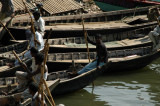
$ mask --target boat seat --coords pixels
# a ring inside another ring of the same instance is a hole
[[[0,72],[3,72],[1,71],[6,70],[10,68],[9,66],[1,66],[0,68]]]

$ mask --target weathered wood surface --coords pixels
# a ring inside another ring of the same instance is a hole
[[[143,22],[136,22],[136,21],[131,24],[128,24],[132,18],[131,16],[129,21],[129,19],[128,19],[125,21],[115,21],[101,22],[97,22],[85,23],[85,28],[87,31],[89,35],[95,36],[96,32],[97,33],[104,35],[110,34],[117,33],[125,32],[137,29],[152,26],[156,26],[157,24],[157,22],[156,21],[152,22],[145,21]],[[82,25],[79,23],[73,23],[71,24],[56,24],[52,26],[51,25],[47,26],[47,24],[45,27],[46,31],[45,29],[46,35],[43,37],[45,38],[51,28],[55,30],[52,33],[50,38],[57,38],[74,37],[79,37],[83,35]],[[9,28],[14,35],[16,35],[16,38],[19,39],[21,38],[19,36],[23,34],[24,36],[26,30],[30,28],[30,26],[24,26],[18,25],[20,26],[12,26]],[[143,19],[145,17],[141,17],[143,21]],[[18,31],[19,31],[19,33],[15,33]],[[25,39],[24,37],[21,39]],[[141,16],[136,16],[139,17]]]
[[[14,63],[15,59],[16,58],[12,56],[15,56],[13,54],[8,56],[10,56],[10,58],[15,58],[13,59],[1,59],[0,62],[0,77],[11,77],[15,76],[15,73],[18,69],[18,71],[26,71],[19,65],[11,67],[5,64],[8,63]],[[31,59],[26,59],[22,61],[25,62],[29,67],[31,64]]]
[[[106,65],[103,66],[99,69],[101,70],[97,70],[96,68],[82,74],[75,77],[71,77],[71,79],[69,75],[68,77],[68,71],[59,71],[51,73],[48,77],[48,80],[53,80],[57,78],[60,78],[60,82],[55,88],[52,92],[53,95],[61,95],[72,92],[76,91],[85,87],[94,81],[97,77],[101,75],[107,67]],[[81,69],[82,69],[82,67],[80,68],[79,66],[78,70],[76,67],[77,71]]]
[[[19,41],[10,41],[11,44],[10,44],[6,46],[0,47],[0,53],[8,52],[12,50],[14,50],[20,52],[24,51],[27,47],[28,45],[28,41],[24,40],[25,41],[21,40],[17,40]]]
[[[143,7],[134,9],[130,9],[114,11],[109,12],[95,13],[89,14],[75,15],[59,16],[53,16],[43,17],[44,21],[45,19],[46,25],[52,25],[52,23],[70,23],[81,22],[81,18],[83,17],[84,21],[87,22],[100,22],[111,21],[122,20],[127,17],[132,17],[135,13],[135,16],[142,15],[146,15],[148,13],[148,9],[152,7],[150,6],[146,7]],[[30,22],[29,16],[27,15],[21,15],[23,16],[18,16],[13,20],[13,24],[11,25],[18,26],[18,25],[22,26],[24,25],[25,26],[29,24]]]
[[[2,106],[9,104],[12,104],[17,102],[17,103],[21,100],[21,96],[23,92],[19,92],[21,93],[17,93],[10,95],[4,96],[6,95],[0,95],[0,102]],[[59,79],[55,79],[57,80],[47,81],[47,84],[51,92],[57,85],[58,85],[60,80]],[[47,94],[46,88],[44,92]]]
[[[151,45],[147,47],[143,47],[128,49],[120,50],[108,51],[108,55],[109,59],[108,61],[111,62],[110,67],[113,67],[109,69],[110,70],[118,71],[118,67],[114,67],[116,65],[120,66],[119,68],[122,72],[124,68],[125,69],[132,70],[132,69],[141,68],[147,65],[153,61],[154,60],[158,58],[159,58],[160,54],[158,50],[158,52],[154,52],[153,53]],[[72,64],[72,60],[74,60],[75,63],[79,63],[84,65],[88,63],[87,54],[86,52],[73,52],[71,53],[53,53],[55,54],[49,53],[49,54],[47,63],[49,68],[49,70],[55,70],[57,69],[62,70],[66,68]],[[92,60],[96,58],[96,53],[94,52],[90,52],[90,56],[91,60]],[[139,62],[141,61],[142,63],[141,65]],[[54,66],[54,67],[51,66],[55,65]],[[124,65],[127,64],[129,65]],[[135,62],[137,61],[137,63]],[[136,64],[138,63],[140,64]],[[62,66],[64,67],[61,67]]]
[[[133,38],[130,37],[132,37],[134,38],[134,36],[128,36],[127,35],[125,39],[125,34],[123,37],[123,35],[118,38],[124,38],[123,40],[119,40],[115,37],[113,36],[115,35],[111,36],[102,36],[102,39],[108,50],[114,50],[125,49],[129,48],[140,47],[152,45],[152,42],[149,37],[142,34],[139,34],[140,36],[139,38],[132,39]],[[49,39],[50,49],[50,53],[52,50],[55,51],[55,53],[60,52],[85,52],[86,50],[85,42],[84,37],[72,37],[70,38],[65,38],[53,39]],[[89,47],[90,51],[95,51],[96,46],[91,44],[89,44]],[[92,36],[89,38],[93,40],[91,41],[95,41],[94,37]],[[141,36],[143,36],[145,37],[141,37]],[[136,36],[135,34],[135,36],[135,38]],[[131,39],[128,39],[130,38],[131,38]]]

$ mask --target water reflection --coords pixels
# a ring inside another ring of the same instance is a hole
[[[131,83],[119,82],[118,81],[116,82],[112,81],[114,82],[105,82],[105,85],[101,86],[96,86],[96,88],[94,90],[94,94],[97,95],[95,101],[104,101],[107,103],[104,105],[118,106],[119,104],[123,104],[123,106],[127,106],[131,105],[138,106],[143,106],[141,105],[148,106],[146,105],[150,106],[154,105],[155,101],[150,99],[151,97],[155,97],[149,94],[148,90],[150,86],[149,84],[137,84],[137,82],[133,82],[131,85]],[[90,90],[92,89],[88,88],[85,88],[86,90],[91,92]]]
[[[95,88],[93,93],[96,95],[97,95],[94,101],[104,101],[106,102],[105,105],[118,106],[149,106],[160,105],[160,92],[159,94],[160,89],[160,85],[159,83],[160,79],[160,75],[156,72],[152,70],[155,63],[152,64],[140,70],[133,71],[131,72],[121,73],[117,73],[109,75],[102,76],[98,78],[95,82],[97,85]],[[90,86],[83,89],[85,89],[86,90],[90,92],[91,92]]]
[[[87,86],[83,89],[73,93],[61,96],[55,98],[56,103],[62,103],[66,105],[67,106],[160,106],[160,59],[158,60],[153,62],[153,63],[142,69],[138,70],[123,72],[114,73],[103,75],[99,77],[94,81],[95,87],[93,91],[92,90],[92,85]]]
[[[58,97],[54,97],[56,98],[54,99],[57,105],[58,104],[64,104],[66,106],[103,106],[105,105],[105,101],[94,101],[96,97],[96,95],[91,93],[84,89],[80,90],[76,92],[61,96]],[[91,86],[86,87],[89,89],[93,89],[89,87]]]

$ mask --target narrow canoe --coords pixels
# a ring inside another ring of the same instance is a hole
[[[159,58],[160,54],[159,51],[152,51],[152,47],[150,46],[145,46],[147,47],[143,47],[128,49],[118,50],[108,51],[109,62],[110,64],[108,68],[111,69],[106,71],[117,71],[122,70],[122,71],[127,69],[130,70],[141,68],[147,65],[153,61],[154,60],[158,58]],[[74,52],[70,53],[53,53],[55,54],[49,53],[48,58],[47,65],[48,63],[49,70],[62,70],[67,68],[72,64],[72,60],[76,61],[75,62],[75,63],[79,63],[84,65],[88,63],[89,62],[87,58],[88,58],[88,54],[85,52]],[[94,52],[90,52],[90,56],[91,60],[96,58],[96,53]],[[116,65],[119,66],[117,65],[121,66],[119,69],[119,67],[115,67]],[[136,64],[140,62],[142,63],[140,64]],[[127,63],[128,65],[125,64]]]

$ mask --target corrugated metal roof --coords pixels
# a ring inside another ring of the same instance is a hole
[[[59,13],[66,12],[79,9],[82,8],[83,8],[79,3],[73,0],[46,0],[44,1],[36,0],[36,2],[41,3],[43,3],[43,9],[49,13],[51,15]]]

